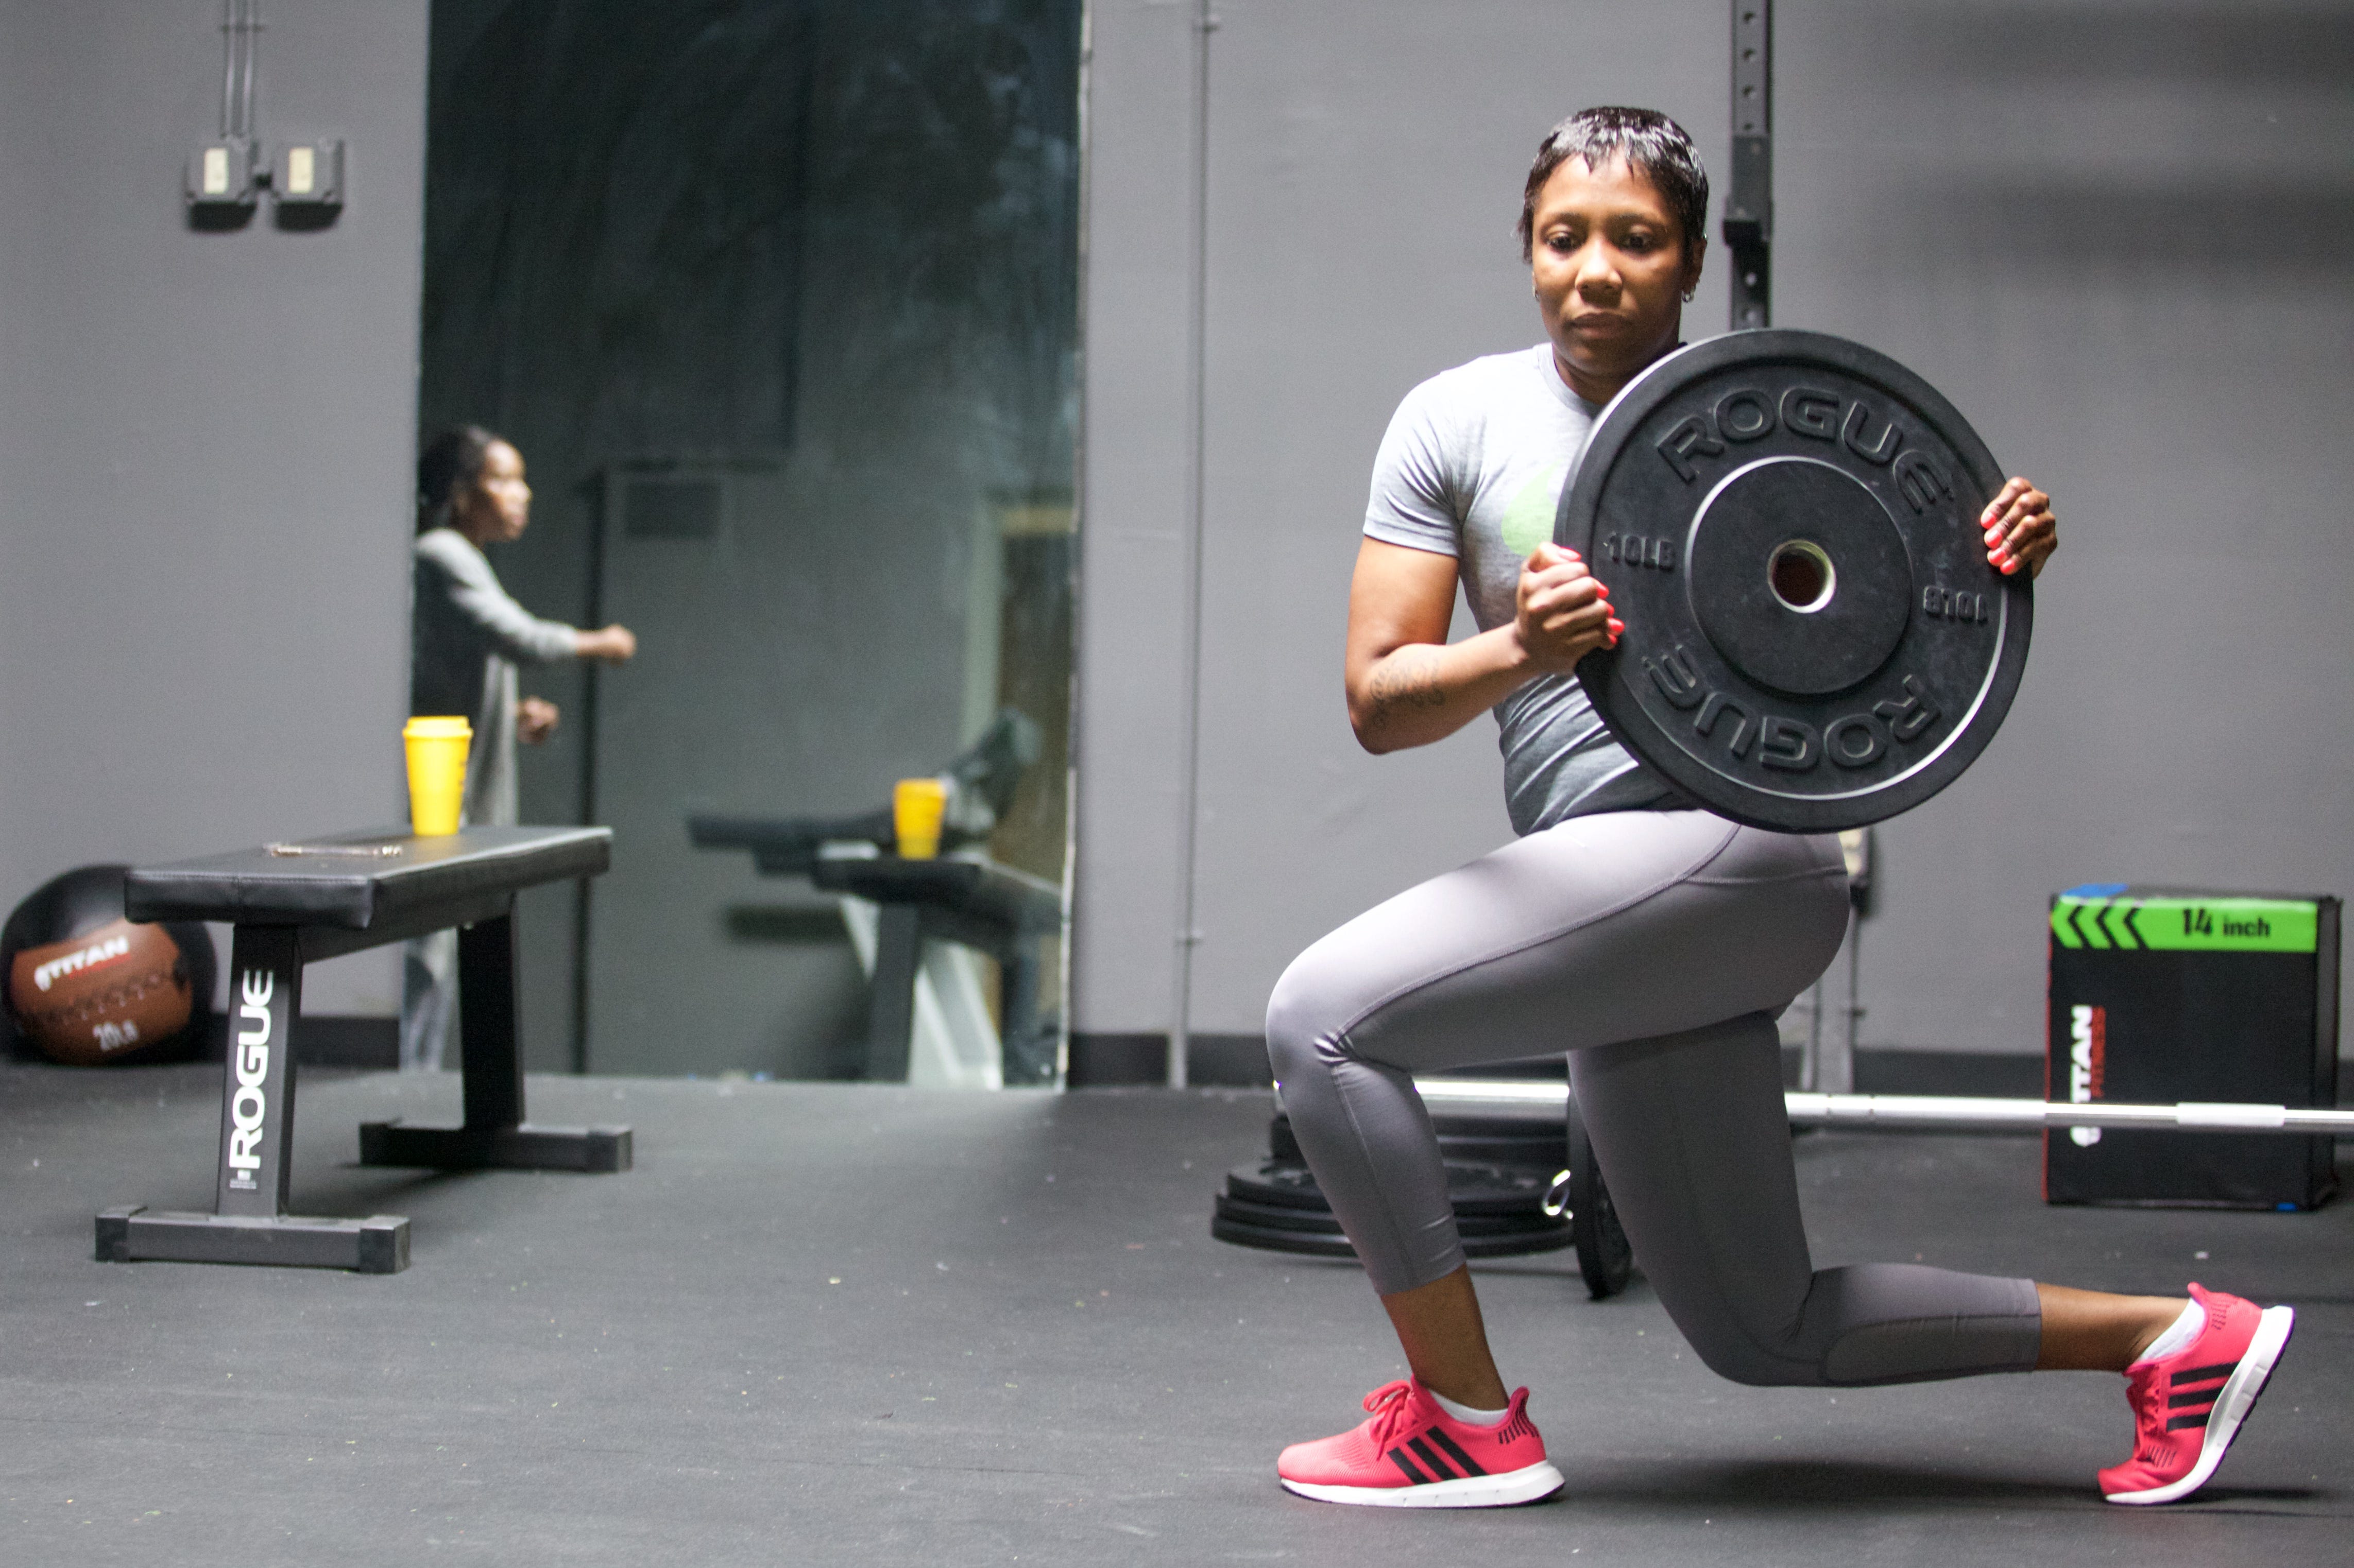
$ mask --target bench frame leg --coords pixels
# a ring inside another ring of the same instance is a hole
[[[371,1273],[392,1273],[407,1267],[409,1224],[404,1216],[378,1215],[357,1221],[288,1214],[295,1083],[292,1033],[300,1011],[302,959],[298,927],[239,926],[234,932],[230,969],[228,1057],[225,1064],[215,1213],[149,1212],[141,1204],[104,1210],[95,1221],[95,1254],[100,1262],[158,1260],[335,1267]]]
[[[631,1134],[628,1127],[538,1128],[525,1123],[525,1088],[515,984],[515,920],[509,911],[461,927],[458,934],[463,1124],[457,1128],[411,1126],[397,1120],[361,1124],[360,1164],[455,1170],[493,1168],[562,1170],[604,1174],[629,1170],[632,1162]]]

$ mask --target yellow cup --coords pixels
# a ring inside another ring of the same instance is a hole
[[[893,799],[894,825],[898,855],[911,859],[928,859],[937,857],[948,791],[946,781],[937,778],[903,779],[895,785]]]
[[[472,730],[464,717],[421,716],[409,719],[403,730],[410,800],[412,832],[418,836],[447,836],[459,831]]]

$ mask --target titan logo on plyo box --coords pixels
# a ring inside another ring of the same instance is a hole
[[[40,965],[34,971],[34,982],[41,991],[48,991],[56,979],[128,956],[130,949],[128,935],[117,935],[101,942]]]
[[[2072,1033],[2070,1102],[2085,1105],[2099,1097],[2105,1084],[2105,1007],[2080,1003],[2072,1007]],[[2080,1126],[2071,1129],[2071,1139],[2080,1147],[2090,1147],[2101,1141],[2102,1128]]]
[[[266,970],[248,970],[243,974],[234,1067],[238,1086],[230,1105],[232,1129],[226,1160],[233,1172],[228,1185],[239,1190],[254,1190],[267,1104],[263,1089],[269,1068],[271,1023],[269,1005],[274,992],[274,976]]]

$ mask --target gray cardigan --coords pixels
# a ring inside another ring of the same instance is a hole
[[[453,528],[439,527],[421,533],[415,541],[410,714],[467,717],[475,735],[469,758],[465,802],[466,821],[478,824],[513,824],[517,818],[514,735],[518,662],[543,662],[576,656],[576,629],[532,615],[505,592],[482,552]]]

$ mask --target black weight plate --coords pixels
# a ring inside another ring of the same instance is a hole
[[[1342,1236],[1273,1229],[1246,1224],[1214,1215],[1211,1225],[1212,1238],[1239,1245],[1312,1256],[1355,1259],[1352,1245]]]
[[[1451,1137],[1442,1133],[1439,1141],[1442,1157],[1446,1161],[1529,1168],[1549,1175],[1562,1169],[1565,1162],[1565,1149],[1561,1136],[1496,1138]]]
[[[1449,1199],[1458,1215],[1538,1213],[1552,1173],[1535,1168],[1448,1162]],[[1270,1159],[1235,1167],[1227,1173],[1226,1191],[1230,1196],[1248,1202],[1329,1212],[1329,1206],[1307,1168]]]
[[[1235,1167],[1227,1174],[1226,1190],[1229,1195],[1252,1202],[1305,1209],[1329,1214],[1329,1205],[1306,1166],[1271,1158]]]
[[[1330,1234],[1342,1234],[1338,1220],[1329,1213],[1276,1204],[1261,1204],[1221,1194],[1214,1199],[1214,1214],[1260,1227]],[[1523,1215],[1458,1215],[1458,1234],[1465,1237],[1522,1234],[1567,1227],[1567,1220],[1546,1216],[1541,1211]]]
[[[1443,1159],[1450,1162],[1542,1166],[1549,1171],[1561,1169],[1565,1159],[1562,1137],[1557,1132],[1532,1131],[1524,1124],[1490,1118],[1472,1118],[1435,1115],[1432,1118]],[[1270,1124],[1268,1150],[1271,1159],[1294,1164],[1305,1164],[1287,1116],[1278,1114]]]
[[[1356,1254],[1343,1236],[1264,1228],[1214,1215],[1211,1226],[1212,1237],[1235,1245],[1307,1255],[1353,1259]],[[1477,1259],[1525,1255],[1565,1249],[1573,1244],[1567,1227],[1555,1230],[1503,1236],[1464,1237],[1461,1244],[1466,1257]]]
[[[1992,454],[1955,408],[1916,376],[1880,353],[1828,334],[1776,329],[1730,334],[1680,348],[1646,369],[1605,408],[1556,516],[1555,540],[1590,564],[1626,627],[1617,649],[1589,654],[1576,673],[1614,733],[1638,758],[1705,806],[1734,820],[1777,831],[1829,832],[1879,821],[1918,805],[1959,776],[1990,741],[2014,697],[2027,659],[2033,595],[2025,573],[2008,577],[1988,564],[1978,514],[2004,481]]]

